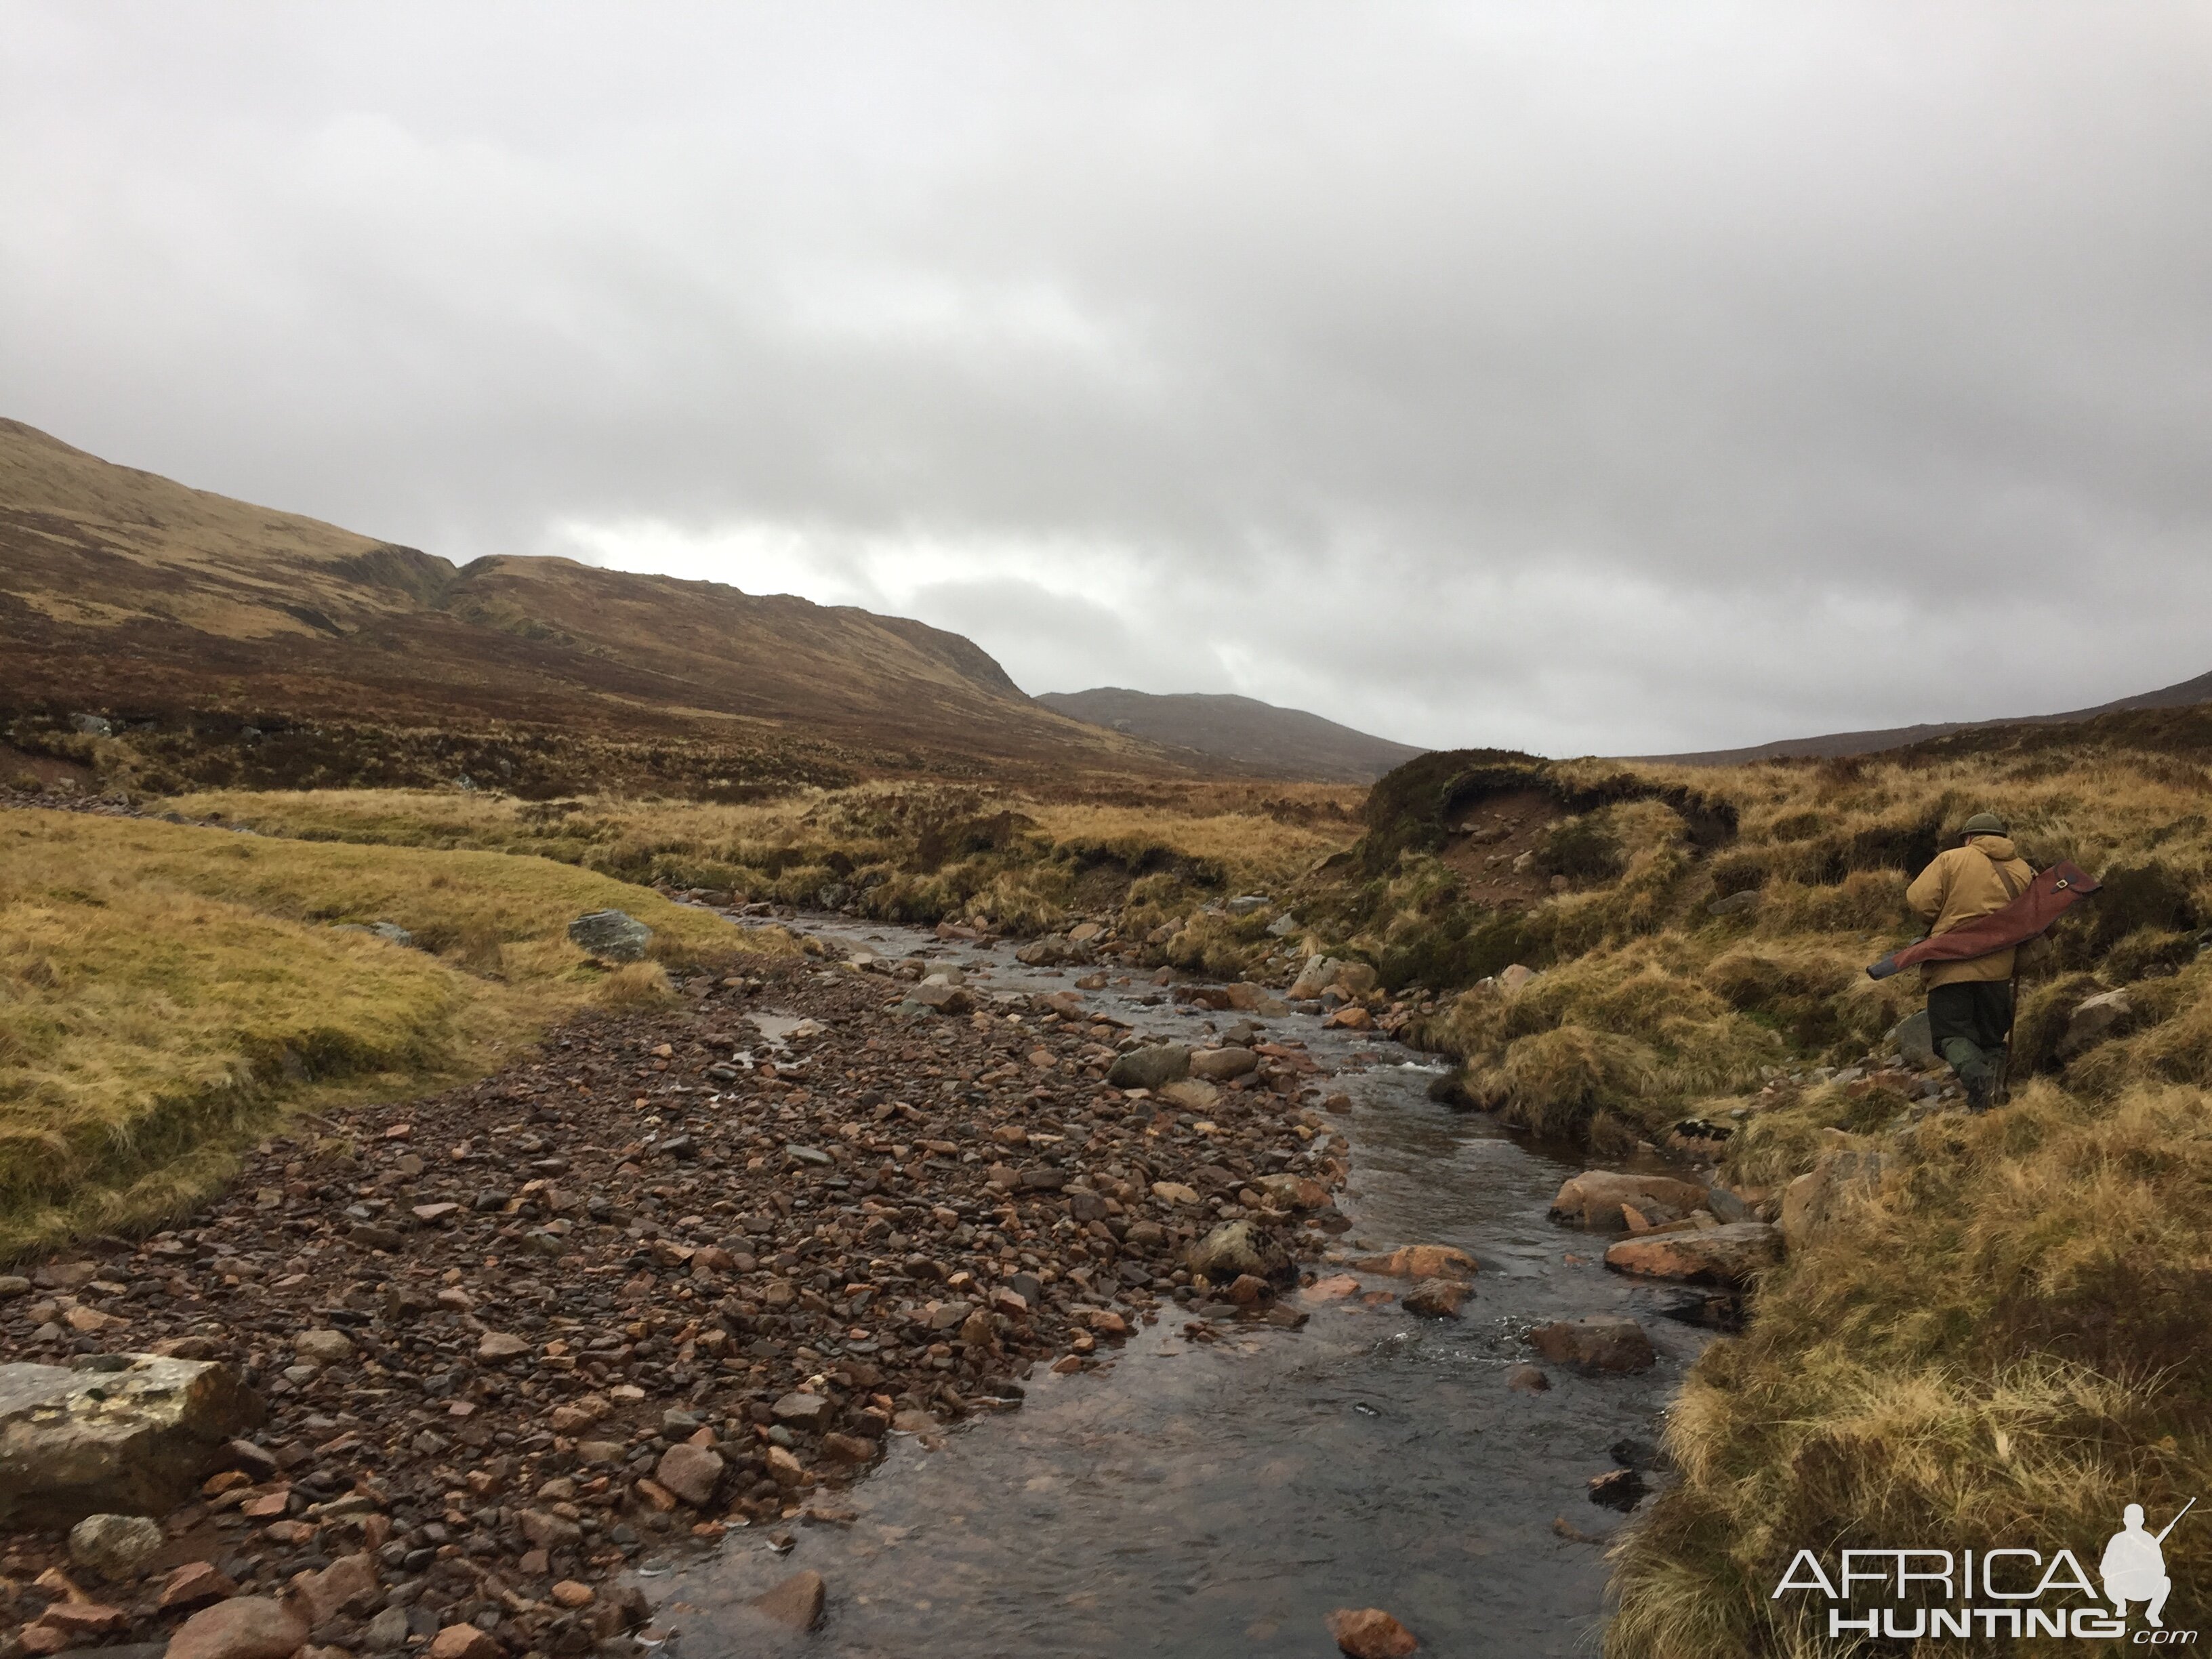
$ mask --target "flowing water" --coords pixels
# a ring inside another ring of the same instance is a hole
[[[1586,1535],[1609,1533],[1620,1517],[1588,1500],[1586,1481],[1612,1468],[1616,1441],[1655,1438],[1659,1414],[1705,1334],[1665,1316],[1664,1295],[1604,1271],[1601,1240],[1552,1225],[1545,1211],[1559,1182],[1583,1165],[1514,1140],[1486,1116],[1455,1113],[1425,1097],[1434,1072],[1401,1048],[1292,1015],[1266,1021],[1271,1036],[1303,1040],[1351,1097],[1352,1176],[1338,1202],[1355,1225],[1340,1244],[1448,1243],[1478,1258],[1477,1292],[1456,1322],[1419,1321],[1391,1304],[1322,1304],[1302,1331],[1224,1325],[1218,1342],[1185,1342],[1176,1311],[1133,1335],[1110,1368],[1063,1378],[1037,1368],[1022,1410],[963,1425],[933,1449],[902,1435],[880,1468],[848,1495],[860,1516],[850,1527],[797,1526],[789,1554],[769,1547],[769,1528],[732,1532],[715,1557],[644,1577],[676,1659],[810,1652],[907,1659],[1121,1656],[1323,1656],[1334,1651],[1322,1616],[1342,1606],[1386,1607],[1421,1638],[1424,1653],[1522,1658],[1591,1651],[1603,1607],[1602,1548],[1555,1531],[1555,1516]],[[1609,1310],[1638,1316],[1661,1358],[1644,1375],[1587,1379],[1551,1365],[1552,1389],[1534,1395],[1506,1388],[1508,1368],[1532,1357],[1519,1337],[1534,1322]],[[933,936],[896,927],[805,923],[832,943],[896,957],[920,948],[966,968],[978,993],[1068,989],[1067,977],[1014,964],[1008,950],[938,945]],[[821,1571],[830,1585],[830,1616],[811,1638],[766,1628],[739,1604],[801,1566]],[[1240,1018],[1141,1000],[1159,994],[1143,981],[1089,997],[1146,1033],[1188,1039]]]

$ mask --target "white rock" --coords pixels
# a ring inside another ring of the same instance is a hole
[[[69,1541],[71,1560],[91,1568],[109,1580],[119,1582],[133,1577],[144,1561],[162,1547],[166,1536],[158,1522],[143,1516],[107,1514],[88,1516],[70,1530]]]
[[[300,1334],[294,1341],[295,1352],[301,1361],[321,1364],[342,1364],[352,1357],[356,1345],[343,1332],[333,1329],[312,1329]]]
[[[2074,1009],[2059,1047],[2062,1055],[2070,1057],[2117,1033],[2129,1023],[2135,1012],[2125,990],[2115,990],[2087,999]]]

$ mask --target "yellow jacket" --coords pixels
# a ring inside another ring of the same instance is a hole
[[[1963,846],[1943,852],[1910,885],[1906,896],[1909,906],[1937,934],[2004,908],[2028,887],[2034,873],[2008,837],[1987,834],[1972,836]],[[2007,981],[2014,972],[2015,948],[1966,960],[1924,963],[1922,969],[1924,984],[1931,988],[1949,982]]]

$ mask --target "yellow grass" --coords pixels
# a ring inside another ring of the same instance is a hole
[[[237,1139],[283,1106],[421,1090],[496,1066],[561,1015],[609,994],[609,976],[565,939],[566,922],[585,910],[622,908],[655,929],[654,963],[614,984],[615,999],[635,998],[641,975],[746,946],[748,939],[717,919],[598,875],[536,858],[280,841],[165,823],[34,811],[0,811],[0,1259],[86,1228],[118,1230],[173,1212],[222,1176]],[[333,925],[389,921],[416,933],[413,950]]]
[[[1826,854],[1888,831],[1926,824],[1953,830],[1975,811],[1993,811],[2006,817],[2023,854],[2039,866],[2063,857],[2094,872],[2112,861],[2155,854],[2184,867],[2202,896],[2212,896],[2212,829],[2204,805],[2212,781],[2204,769],[2162,755],[2085,747],[2077,752],[2027,757],[1971,756],[1931,763],[1875,758],[1814,768],[1783,763],[1728,769],[1640,768],[1653,781],[1698,788],[1732,801],[1741,811],[1741,842],[1774,877],[1815,881]]]
[[[2033,979],[2023,994],[2021,1061],[2051,1067],[2064,1015],[2083,994],[2129,984],[2140,1008],[2136,1036],[2079,1061],[2068,1075],[2080,1087],[2107,1094],[2130,1077],[2212,1081],[2212,1010],[2156,976],[2190,959],[2197,942],[2172,911],[2212,919],[2212,821],[2203,771],[2168,757],[2087,745],[2072,754],[1702,769],[1640,769],[1646,787],[1682,788],[1735,809],[1739,831],[1724,847],[1692,854],[1682,817],[1656,799],[1626,799],[1587,814],[1588,830],[1620,848],[1621,874],[1508,914],[1486,913],[1455,898],[1456,878],[1432,855],[1410,852],[1367,888],[1340,895],[1334,916],[1346,947],[1403,978],[1443,979],[1452,999],[1424,1025],[1429,1041],[1466,1062],[1468,1094],[1533,1127],[1586,1133],[1600,1121],[1651,1137],[1683,1115],[1752,1109],[1767,1067],[1856,1060],[1921,1004],[1917,975],[1873,982],[1863,967],[1920,931],[1903,903],[1908,878],[1976,810],[2004,813],[2024,854],[2039,865],[2069,858],[2113,883],[2065,932],[2063,994],[2046,1000]],[[1867,1107],[1821,1096],[1759,1139],[1757,1165],[1769,1178],[1794,1174],[1779,1157],[1809,1158],[1821,1116],[1838,1124]],[[1517,998],[1450,986],[1517,960],[1544,972]],[[1528,1047],[1559,1028],[1635,1042],[1599,1066],[1591,1040]],[[1548,775],[1570,787],[1620,776],[1619,766],[1586,761],[1548,768]],[[1750,888],[1758,895],[1749,915],[1712,918],[1711,902]]]
[[[1133,844],[1153,840],[1191,857],[1214,861],[1229,875],[1228,886],[1280,891],[1322,860],[1347,847],[1354,838],[1356,826],[1340,822],[1286,823],[1250,811],[1210,812],[1192,816],[1176,816],[1134,807],[1042,804],[1026,808],[1056,841]]]
[[[1150,791],[1139,802],[1041,798],[1020,792],[936,786],[872,785],[836,791],[808,790],[771,802],[736,805],[603,798],[537,804],[489,793],[419,791],[204,792],[174,798],[168,809],[185,820],[249,826],[268,836],[415,847],[469,848],[538,854],[635,881],[728,889],[748,896],[811,903],[833,883],[858,890],[864,908],[887,919],[921,921],[971,915],[1027,932],[1061,926],[1118,896],[1138,877],[1163,869],[1178,873],[1194,890],[1279,890],[1355,838],[1358,825],[1345,809],[1358,793],[1318,786],[1194,786]]]
[[[1719,1655],[1834,1653],[1807,1599],[1770,1596],[1796,1549],[1899,1547],[1981,1550],[2000,1543],[2071,1548],[2090,1568],[2128,1502],[2168,1517],[2212,1475],[2212,1388],[2200,1365],[2204,1287],[2212,1281],[2212,1109],[2202,1091],[2136,1086],[2107,1105],[2090,1105],[2044,1082],[2005,1112],[1982,1121],[1936,1120],[1886,1151],[1891,1164],[1879,1192],[1788,1263],[1764,1288],[1747,1334],[1717,1344],[1695,1369],[1671,1415],[1667,1441],[1683,1471],[1616,1552],[1622,1602],[1605,1646],[1624,1659],[1713,1659]],[[2203,1617],[2212,1573],[2212,1528],[2183,1527],[2166,1545],[2176,1594],[2166,1620],[2185,1629]]]

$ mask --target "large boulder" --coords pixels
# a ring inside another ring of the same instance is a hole
[[[1707,1228],[1652,1232],[1627,1238],[1607,1248],[1605,1266],[1614,1270],[1654,1278],[1735,1289],[1745,1286],[1755,1273],[1780,1261],[1784,1242],[1778,1229],[1765,1223],[1746,1221]]]
[[[1407,1245],[1383,1255],[1358,1258],[1351,1264],[1357,1270],[1395,1277],[1424,1279],[1437,1278],[1451,1279],[1471,1277],[1478,1272],[1478,1262],[1470,1255],[1455,1247],[1431,1244]]]
[[[160,1523],[143,1516],[100,1514],[86,1516],[69,1532],[70,1559],[111,1581],[122,1582],[132,1577],[143,1563],[161,1548],[167,1540]]]
[[[1294,1269],[1289,1253],[1271,1231],[1249,1220],[1236,1220],[1219,1224],[1188,1247],[1185,1263],[1194,1273],[1202,1273],[1217,1285],[1226,1285],[1245,1273],[1270,1282],[1289,1277]]]
[[[1156,1092],[1162,1102],[1181,1110],[1203,1115],[1212,1111],[1220,1101],[1220,1090],[1213,1084],[1197,1078],[1188,1078],[1160,1085]]]
[[[1854,1201],[1879,1191],[1884,1165],[1881,1153],[1870,1148],[1832,1151],[1821,1158],[1812,1170],[1796,1178],[1784,1189],[1777,1222],[1786,1246],[1792,1250],[1802,1249],[1824,1231]]]
[[[1088,963],[1094,958],[1091,951],[1085,945],[1062,936],[1047,936],[1022,947],[1015,952],[1017,961],[1029,967],[1052,967]]]
[[[1471,1285],[1459,1279],[1435,1278],[1424,1279],[1403,1295],[1401,1304],[1406,1310],[1419,1316],[1430,1318],[1456,1318],[1462,1304],[1474,1293]]]
[[[653,937],[652,929],[619,909],[610,909],[582,915],[568,923],[568,933],[572,941],[593,957],[605,962],[628,963],[644,959]]]
[[[1233,1047],[1194,1051],[1189,1057],[1188,1068],[1191,1076],[1212,1082],[1224,1082],[1255,1070],[1259,1058],[1249,1048]]]
[[[1598,1315],[1548,1323],[1531,1329],[1524,1339],[1545,1358],[1557,1364],[1571,1365],[1586,1375],[1630,1373],[1648,1370],[1656,1361],[1656,1354],[1646,1334],[1633,1318],[1617,1315]]]
[[[1341,1652],[1351,1659],[1404,1659],[1418,1651],[1419,1643],[1401,1622],[1384,1610],[1371,1608],[1337,1608],[1325,1616],[1325,1625]]]
[[[1351,996],[1364,996],[1375,989],[1377,983],[1377,972],[1372,965],[1360,962],[1344,962],[1340,964],[1334,978],[1335,988]]]
[[[2069,1058],[2123,1030],[2133,1018],[2135,1011],[2125,990],[2115,990],[2088,998],[2073,1010],[2058,1047],[2062,1058]]]
[[[1908,1017],[1892,1030],[1888,1037],[1895,1043],[1903,1063],[1915,1071],[1925,1071],[1936,1066],[1939,1058],[1935,1050],[1929,1018],[1926,1010],[1923,1009]]]
[[[1318,998],[1326,991],[1334,988],[1348,997],[1358,997],[1373,989],[1376,982],[1376,970],[1367,963],[1345,961],[1325,956],[1316,956],[1308,959],[1285,994],[1293,1000]]]
[[[1682,1218],[1706,1203],[1706,1189],[1696,1183],[1662,1175],[1588,1170],[1563,1183],[1548,1212],[1553,1220],[1599,1231],[1625,1231],[1631,1227],[1622,1206],[1634,1207],[1648,1224],[1659,1224]]]
[[[1106,1080],[1114,1088],[1155,1090],[1188,1075],[1192,1052],[1187,1045],[1166,1043],[1146,1046],[1120,1055],[1109,1070]]]
[[[261,1422],[262,1401],[226,1365],[146,1355],[102,1355],[95,1362],[115,1369],[75,1369],[27,1364],[0,1364],[0,1528],[65,1528],[94,1514],[159,1515],[185,1501],[224,1443]]]
[[[288,1659],[305,1644],[310,1631],[306,1611],[299,1603],[262,1595],[247,1595],[225,1600],[193,1614],[173,1635],[163,1659]]]
[[[906,1005],[948,1016],[958,1016],[970,1012],[975,1006],[973,994],[959,984],[948,982],[934,975],[913,988],[907,994]]]
[[[804,1570],[778,1583],[766,1592],[752,1598],[746,1605],[763,1617],[789,1629],[800,1632],[811,1631],[821,1620],[826,1597],[826,1583],[819,1573]]]

